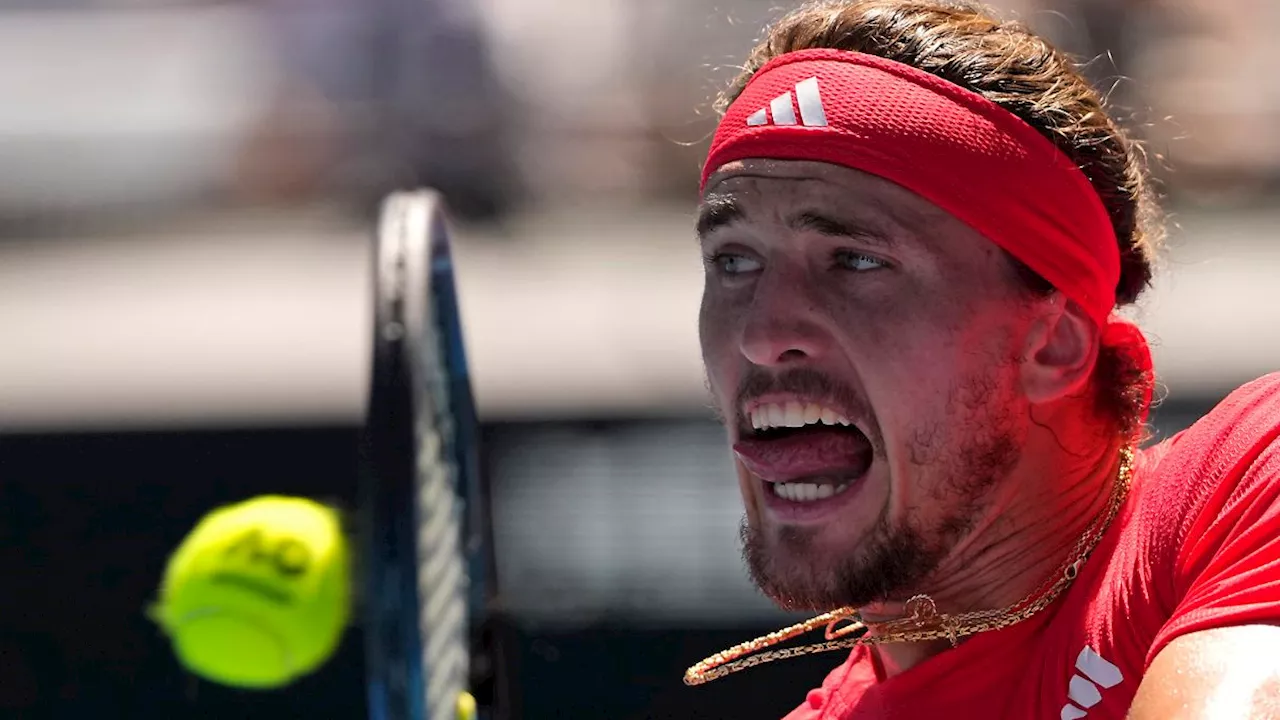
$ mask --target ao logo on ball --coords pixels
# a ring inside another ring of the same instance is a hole
[[[216,510],[202,519],[174,553],[167,566],[155,618],[171,638],[178,658],[192,673],[222,684],[250,688],[279,687],[319,667],[337,647],[350,613],[350,554],[335,510],[305,498],[266,496]]]
[[[222,568],[212,576],[214,582],[238,587],[248,592],[257,593],[267,600],[287,605],[295,601],[294,595],[287,586],[288,581],[306,575],[310,567],[312,558],[310,549],[303,541],[293,537],[273,538],[262,527],[250,529],[232,542],[225,550]]]

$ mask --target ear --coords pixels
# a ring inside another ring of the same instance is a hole
[[[1049,403],[1078,393],[1086,387],[1095,364],[1099,347],[1099,329],[1079,305],[1062,297],[1060,293],[1056,293],[1043,305],[1043,309],[1033,321],[1023,349],[1021,375],[1024,392],[1033,404]]]

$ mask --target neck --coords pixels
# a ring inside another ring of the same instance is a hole
[[[1044,437],[1031,437],[1021,460],[989,501],[983,513],[919,591],[933,599],[939,613],[954,615],[971,611],[1004,609],[1049,588],[1067,564],[1075,560],[1077,542],[1107,511],[1119,466],[1120,443],[1096,443],[1083,452],[1067,452],[1053,433],[1039,428],[1033,433]],[[899,673],[953,646],[946,640],[911,643],[887,643],[876,646],[882,674],[886,677]],[[875,635],[876,623],[901,618],[906,614],[905,600],[879,603],[859,609]]]

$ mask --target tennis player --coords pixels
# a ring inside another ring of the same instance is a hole
[[[698,230],[707,268],[699,328],[709,384],[728,428],[745,507],[744,554],[757,585],[783,608],[821,613],[815,620],[727,650],[690,669],[691,685],[777,657],[777,646],[804,631],[826,628],[825,642],[795,652],[840,649],[829,674],[789,719],[946,718],[1175,719],[1280,717],[1280,374],[1247,383],[1178,437],[1141,448],[1153,383],[1151,358],[1141,331],[1115,313],[1148,287],[1161,230],[1142,156],[1068,57],[1020,25],[1002,22],[979,6],[942,0],[845,0],[804,6],[772,26],[728,92],[704,169]]]

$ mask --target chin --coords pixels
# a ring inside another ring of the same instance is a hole
[[[742,526],[743,555],[752,578],[758,587],[781,607],[788,610],[823,611],[846,606],[861,606],[912,594],[925,578],[938,567],[944,548],[929,541],[929,536],[910,526],[894,527],[878,512],[868,517],[855,515],[820,524],[800,524],[781,522],[766,517],[744,522]]]
[[[847,604],[840,582],[851,551],[825,547],[825,543],[809,544],[810,538],[803,534],[795,534],[788,528],[763,529],[759,532],[744,529],[744,558],[754,584],[777,605],[784,610],[821,612]]]

